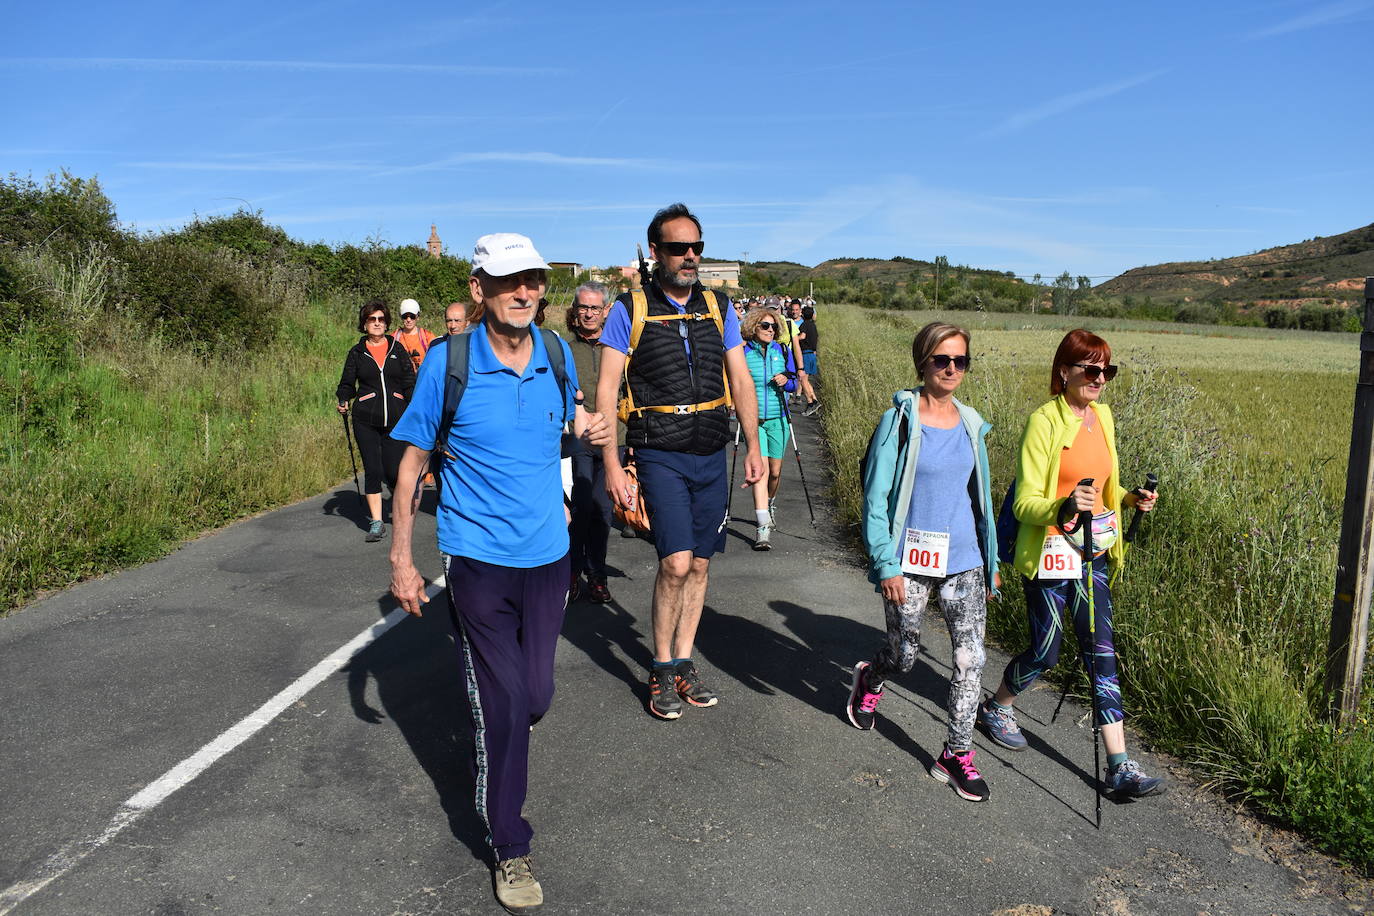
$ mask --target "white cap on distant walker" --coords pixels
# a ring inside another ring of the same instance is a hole
[[[400,304],[399,314],[402,316],[409,315],[414,315],[418,316],[420,312],[420,307],[418,301],[408,298],[403,300]]]
[[[506,276],[532,269],[550,269],[548,265],[534,247],[532,242],[527,236],[511,233],[495,233],[481,236],[475,244],[471,267],[473,271],[480,269],[490,276]]]

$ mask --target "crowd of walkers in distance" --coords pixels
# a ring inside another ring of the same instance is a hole
[[[531,734],[553,699],[553,655],[566,608],[573,601],[610,602],[605,563],[614,515],[635,519],[659,557],[650,613],[653,662],[647,674],[646,711],[664,722],[721,700],[692,661],[713,556],[724,550],[729,519],[728,445],[744,449],[744,485],[753,492],[756,550],[771,549],[785,448],[797,449],[791,410],[818,411],[819,341],[815,302],[770,297],[735,301],[702,285],[697,274],[704,245],[701,222],[684,204],[674,204],[654,214],[646,236],[655,268],[643,287],[617,296],[595,281],[578,286],[558,334],[545,326],[549,267],[526,236],[498,232],[476,240],[469,301],[447,306],[443,337],[422,330],[415,300],[400,303],[401,328],[392,334],[389,304],[369,301],[358,312],[359,342],[348,352],[335,399],[363,459],[369,543],[384,538],[382,484],[392,490],[391,590],[404,610],[419,616],[428,598],[412,559],[412,521],[427,474],[437,488],[436,527],[462,676],[471,706],[477,812],[488,830],[496,898],[510,912],[531,913],[544,899],[529,856],[533,832],[524,816]],[[968,801],[986,801],[991,790],[973,761],[975,727],[1003,749],[1025,750],[1014,702],[1059,656],[1067,617],[1092,683],[1093,717],[1108,754],[1100,786],[1110,795],[1142,798],[1163,788],[1126,754],[1110,582],[1124,562],[1123,511],[1150,512],[1157,494],[1120,483],[1113,414],[1099,399],[1116,372],[1108,342],[1082,329],[1066,334],[1049,364],[1049,401],[1032,413],[1023,431],[1013,485],[998,509],[991,490],[985,420],[955,396],[971,366],[971,335],[959,326],[934,322],[919,330],[911,346],[916,385],[899,388],[874,429],[862,464],[863,536],[871,581],[881,601],[887,636],[871,657],[856,663],[843,715],[856,729],[871,730],[888,681],[913,669],[923,614],[933,602],[945,619],[953,648],[945,745],[928,772]],[[1016,571],[1026,596],[1031,639],[1008,664],[993,695],[983,697],[987,603],[1002,588],[1000,568]]]

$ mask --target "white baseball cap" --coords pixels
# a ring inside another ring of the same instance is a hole
[[[481,236],[475,244],[471,266],[473,271],[480,269],[490,276],[506,276],[532,269],[549,269],[548,265],[534,247],[532,242],[527,236],[511,233],[495,233]]]
[[[399,314],[403,316],[410,314],[418,316],[420,312],[419,303],[413,299],[408,298],[403,300],[400,304]]]

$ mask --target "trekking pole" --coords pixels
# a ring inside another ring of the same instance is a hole
[[[1096,679],[1096,636],[1093,571],[1092,566],[1092,509],[1080,513],[1079,523],[1083,533],[1083,583],[1087,592],[1090,646],[1088,654],[1089,666],[1092,727],[1094,744],[1094,769],[1093,774],[1095,797],[1095,810],[1096,828],[1100,830],[1102,813],[1101,805],[1102,793],[1100,770],[1100,726],[1098,720],[1098,695]],[[1092,478],[1080,481],[1079,486],[1092,486]]]
[[[734,487],[741,429],[738,417],[736,417],[736,424],[733,453],[732,457],[729,493],[727,500],[727,517],[730,515],[733,501]]]
[[[1141,518],[1144,513],[1137,509],[1127,530],[1124,536],[1124,540],[1129,543],[1134,539]],[[1158,485],[1158,477],[1152,472],[1146,473],[1146,483],[1142,489],[1152,492],[1156,492]],[[1136,491],[1139,496],[1139,489]]]
[[[806,501],[812,527],[816,527],[816,520],[806,481],[795,434],[795,427],[791,420],[790,411],[787,407],[784,398],[784,411],[787,418],[795,457],[798,465],[799,475]]]
[[[348,421],[348,412],[339,414],[343,423],[347,446],[354,477],[355,487],[359,497],[360,503],[365,503],[358,480],[356,460],[354,456],[354,451],[351,433]]]

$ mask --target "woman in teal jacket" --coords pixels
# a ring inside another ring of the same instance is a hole
[[[969,366],[970,333],[958,326],[936,322],[924,326],[913,341],[913,359],[922,387],[897,392],[870,440],[863,468],[864,505],[863,532],[870,565],[869,577],[882,596],[888,638],[872,660],[857,662],[845,714],[856,728],[871,730],[886,679],[912,669],[919,649],[920,620],[931,597],[936,596],[953,642],[953,664],[948,701],[949,724],[944,748],[930,769],[931,775],[948,783],[966,800],[983,801],[990,795],[987,784],[973,764],[972,733],[981,690],[987,600],[997,591],[996,538],[985,437],[990,427],[976,411],[953,397]]]
[[[768,465],[768,474],[753,485],[754,504],[758,529],[754,546],[754,550],[770,550],[771,534],[775,522],[774,505],[786,449],[790,436],[790,425],[786,402],[787,394],[797,389],[796,368],[791,351],[777,342],[779,322],[786,320],[776,313],[763,309],[755,309],[747,314],[740,324],[740,332],[745,342],[745,357],[755,385],[758,408],[760,447]]]

